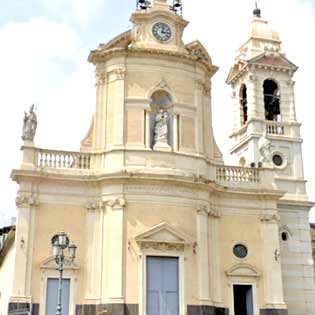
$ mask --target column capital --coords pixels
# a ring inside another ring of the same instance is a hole
[[[17,195],[15,200],[17,208],[26,208],[39,206],[39,202],[37,197],[36,196],[32,194],[33,195]]]
[[[111,199],[105,200],[103,201],[105,206],[111,207],[113,209],[120,209],[125,207],[126,203],[125,199],[119,198],[113,198]]]
[[[280,220],[280,216],[277,214],[263,214],[265,215],[261,215],[260,219],[262,223],[271,224],[278,224],[278,223]]]
[[[86,206],[87,210],[93,212],[97,210],[101,210],[105,208],[105,206],[101,200],[93,200],[95,201],[91,201],[86,204]]]
[[[197,208],[196,213],[197,211],[197,215],[201,215],[208,216],[209,212],[209,208],[208,205],[201,205],[203,204],[197,206]]]

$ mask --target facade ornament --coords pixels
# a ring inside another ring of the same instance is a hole
[[[209,213],[209,217],[216,218],[216,219],[221,218],[221,214],[220,211],[216,210],[210,210]]]
[[[87,210],[92,211],[94,211],[99,210],[104,208],[104,205],[102,201],[92,201],[88,202],[86,206]]]
[[[124,79],[126,74],[126,69],[122,67],[120,68],[114,69],[112,73],[115,75],[117,80],[122,80]]]
[[[280,216],[277,214],[265,214],[261,216],[261,219],[260,217],[262,223],[278,223],[280,220]]]
[[[157,114],[155,118],[154,135],[154,139],[155,143],[163,142],[161,143],[167,143],[168,139],[168,120],[169,116],[167,111],[162,109],[160,109]]]
[[[29,196],[17,195],[16,199],[15,200],[17,209],[18,208],[27,207],[31,207],[38,206],[39,204],[38,199],[33,195]]]
[[[274,253],[275,260],[278,261],[279,261],[280,257],[281,257],[280,250],[278,249],[276,249]]]
[[[258,144],[259,154],[260,152],[261,157],[259,161],[259,162],[264,163],[270,163],[271,161],[271,141],[266,137],[266,133],[264,133],[264,135],[259,139]]]
[[[107,73],[105,72],[100,72],[96,74],[96,85],[104,85],[106,83],[107,79]]]
[[[118,208],[116,209],[120,209],[124,207],[125,207],[126,203],[124,199],[120,198],[115,198],[117,199],[111,199],[104,201],[104,204],[107,206],[111,207],[113,209]]]
[[[209,207],[206,205],[201,205],[199,206],[198,206],[197,210],[197,214],[204,215],[208,215],[209,211]]]
[[[30,108],[29,113],[24,112],[23,126],[22,139],[22,140],[27,141],[33,141],[33,140],[35,136],[37,125],[37,118],[36,114],[34,110],[34,103]]]

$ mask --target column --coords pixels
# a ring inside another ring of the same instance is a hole
[[[210,301],[209,276],[209,254],[208,249],[209,251],[208,240],[208,210],[206,206],[201,206],[197,211],[197,254],[198,268],[199,290],[199,299],[201,304],[204,305],[208,304]]]
[[[107,102],[107,73],[99,70],[96,75],[96,112],[95,119],[96,119],[94,127],[94,147],[99,150],[104,149],[106,145],[106,122],[107,116],[106,118]]]
[[[126,130],[125,121],[125,80],[126,70],[123,66],[114,70],[113,71],[111,76],[113,89],[115,90],[114,105],[114,115],[113,119],[114,123],[114,146],[122,147],[125,143],[125,134]]]
[[[102,279],[101,275],[102,273],[102,264],[103,242],[103,232],[104,212],[104,208],[102,202],[96,202],[92,202],[87,205],[86,234],[86,266],[85,289],[85,299],[87,304],[99,304],[101,299]]]
[[[223,306],[222,291],[221,277],[220,262],[220,251],[219,228],[219,218],[221,217],[219,212],[215,210],[211,209],[209,213],[210,230],[209,254],[210,252],[210,281],[211,293],[212,299],[215,305],[219,307]]]
[[[12,295],[10,299],[10,303],[31,303],[31,286],[32,264],[34,241],[34,236],[36,207],[39,205],[35,195],[27,196],[18,195],[16,199],[16,203],[18,210],[18,217],[16,226],[15,257],[13,288]]]
[[[203,124],[203,118],[202,120],[203,114],[203,100],[204,82],[201,80],[196,80],[195,89],[195,103],[197,111],[195,122],[196,138],[196,150],[198,154],[203,154],[204,150],[203,135],[203,129],[204,131]]]
[[[266,214],[261,217],[262,227],[262,234],[263,246],[262,250],[264,271],[263,269],[264,278],[265,298],[265,302],[267,309],[286,309],[283,296],[282,275],[281,263],[280,254],[279,233],[278,226],[279,219],[279,215],[275,212]]]
[[[124,225],[123,218],[125,202],[124,199],[113,199],[106,202],[107,209],[110,213],[109,214],[110,218],[109,235],[108,276],[108,289],[109,299],[111,303],[124,303],[124,292],[123,288],[124,280],[124,263],[123,259]]]

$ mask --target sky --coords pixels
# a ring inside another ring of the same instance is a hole
[[[39,125],[35,139],[36,147],[53,149],[78,150],[80,142],[87,132],[95,108],[94,67],[87,62],[89,51],[131,27],[129,19],[136,6],[136,0],[53,0],[31,0],[27,1],[13,0],[0,0],[0,98],[1,110],[0,139],[1,146],[0,163],[0,225],[10,224],[11,217],[16,216],[15,201],[18,186],[10,180],[11,170],[19,167],[21,160],[21,133],[23,114],[35,102]],[[202,0],[183,0],[183,15],[190,23],[186,29],[184,39],[187,43],[196,39],[200,40],[209,52],[214,64],[220,68],[213,79],[212,100],[214,133],[219,146],[228,162],[228,152],[231,145],[229,138],[232,128],[232,107],[230,99],[230,90],[225,81],[237,50],[246,39],[252,17],[255,0],[222,0],[218,1]],[[300,68],[295,76],[296,86],[296,106],[298,121],[302,123],[303,148],[305,172],[308,183],[309,199],[315,201],[315,168],[313,160],[315,128],[315,82],[314,78],[315,64],[315,0],[259,0],[258,4],[262,11],[262,15],[279,34],[282,41],[282,51]],[[310,221],[315,222],[315,211],[311,211]]]

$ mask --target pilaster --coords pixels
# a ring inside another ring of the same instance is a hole
[[[108,267],[108,291],[109,299],[111,303],[124,303],[124,287],[123,289],[124,281],[124,257],[123,253],[124,245],[124,214],[125,200],[120,198],[115,199],[110,199],[105,201],[106,208],[109,212],[110,225],[108,226],[109,230],[109,244]]]
[[[286,305],[284,302],[283,290],[282,277],[281,258],[279,238],[279,232],[278,223],[280,219],[279,215],[275,212],[270,212],[261,216],[263,248],[262,250],[264,271],[265,304],[267,309],[286,309]]]
[[[34,243],[35,221],[36,209],[39,205],[36,195],[31,194],[29,195],[18,195],[16,198],[16,205],[18,209],[18,215],[16,227],[15,256],[13,287],[12,295],[10,299],[10,303],[31,303],[32,262]]]
[[[198,243],[197,252],[198,269],[199,289],[199,300],[202,305],[205,305],[210,302],[209,271],[209,255],[208,232],[208,206],[200,206],[197,210],[196,220],[197,228],[197,245]]]

